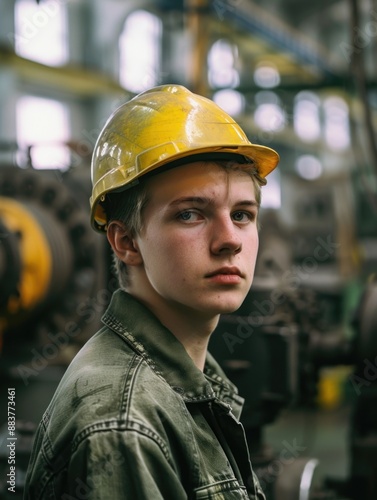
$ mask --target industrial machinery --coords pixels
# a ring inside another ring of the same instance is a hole
[[[84,177],[86,172],[73,169],[65,173],[58,171],[36,171],[32,168],[4,167],[0,168],[0,225],[1,229],[0,266],[1,291],[0,296],[1,333],[3,338],[2,353],[3,360],[15,359],[27,361],[31,348],[42,349],[56,340],[53,333],[63,332],[70,338],[56,356],[62,356],[73,345],[79,345],[88,338],[98,323],[97,319],[102,307],[88,307],[85,301],[87,296],[96,298],[98,290],[103,290],[106,285],[107,269],[103,242],[87,226],[89,180]],[[55,356],[49,355],[46,350],[46,358]],[[71,358],[72,350],[66,355]]]

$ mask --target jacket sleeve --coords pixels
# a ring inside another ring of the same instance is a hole
[[[154,433],[133,429],[123,431],[115,430],[101,431],[93,434],[82,441],[72,456],[68,470],[68,484],[69,494],[75,498],[84,498],[88,500],[101,500],[109,498],[113,500],[143,500],[147,499],[160,500],[171,498],[178,500],[187,499],[187,495],[183,487],[175,465],[172,461],[166,444]]]

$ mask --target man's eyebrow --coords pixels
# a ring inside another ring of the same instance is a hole
[[[256,200],[242,200],[240,201],[235,203],[236,206],[248,206],[255,207],[259,209],[260,205],[259,204]]]
[[[214,203],[214,199],[205,197],[193,196],[184,197],[178,198],[172,201],[169,205],[171,206],[175,206],[180,204],[189,202],[194,203],[201,205],[209,205]],[[253,199],[247,199],[245,200],[241,200],[234,203],[235,206],[244,206],[255,207],[259,209],[259,204]]]
[[[207,205],[211,203],[213,203],[213,201],[211,198],[195,196],[186,196],[188,197],[184,197],[178,198],[172,201],[169,205],[172,206],[187,202],[192,202],[203,205]]]

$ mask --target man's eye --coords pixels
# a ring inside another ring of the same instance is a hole
[[[184,212],[182,212],[179,214],[179,218],[183,220],[190,220],[192,216],[192,212],[186,211]]]
[[[178,214],[178,218],[179,220],[193,222],[198,220],[199,218],[199,214],[196,212],[188,210],[187,210]]]
[[[241,211],[236,211],[238,212],[234,212],[232,216],[235,221],[238,222],[247,222],[251,221],[255,219],[255,215],[253,213],[249,212]]]

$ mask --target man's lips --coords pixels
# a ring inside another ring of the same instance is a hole
[[[232,266],[233,267],[223,267],[209,273],[205,276],[208,278],[220,275],[236,275],[240,277],[244,277],[240,270],[236,267]]]

